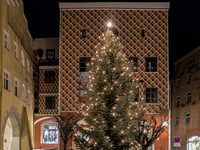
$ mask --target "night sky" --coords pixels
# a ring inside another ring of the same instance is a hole
[[[170,74],[170,78],[173,78],[173,63],[200,45],[200,0],[169,0],[170,4],[169,15],[169,46]],[[129,1],[121,1],[117,0],[113,1],[96,1],[92,0],[88,1],[79,1],[73,0],[75,1],[63,0],[23,0],[24,4],[24,9],[25,15],[28,21],[29,30],[33,38],[37,38],[58,37],[59,35],[59,2],[166,2],[168,1],[157,0],[153,1],[147,0],[133,1],[135,0]]]

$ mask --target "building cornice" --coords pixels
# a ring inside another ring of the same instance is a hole
[[[63,2],[59,3],[59,8],[62,9],[166,9],[168,10],[170,6],[170,3],[168,2],[135,2],[102,2],[84,3],[61,3]]]

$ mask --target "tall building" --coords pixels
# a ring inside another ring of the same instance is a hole
[[[173,147],[174,150],[178,148],[182,150],[191,150],[195,149],[195,150],[200,148],[200,108],[199,102],[200,98],[200,83],[199,78],[200,72],[200,58],[199,60],[200,52],[200,46],[195,49],[174,63],[174,80],[172,83],[172,124],[172,138],[177,137],[180,139],[180,144],[174,144],[178,147]]]
[[[58,101],[59,95],[58,89],[59,89],[59,62],[59,46],[58,42],[59,42],[58,38],[39,38],[34,40],[34,72],[35,90],[34,94],[35,96],[35,100],[34,123],[34,149],[43,149],[58,148],[59,138],[57,124],[53,118],[58,112],[59,105]]]
[[[1,78],[0,83],[1,87],[0,88],[0,134],[1,132],[0,141],[0,149],[9,150],[32,150],[33,146],[33,108],[34,96],[33,67],[33,41],[31,36],[28,30],[28,26],[27,21],[24,14],[23,6],[23,2],[20,0],[2,0],[0,3],[0,34],[1,32],[0,41],[0,74]]]
[[[81,109],[78,103],[85,103],[83,91],[81,87],[82,83],[87,84],[88,80],[89,69],[86,64],[90,62],[90,58],[94,56],[95,52],[95,47],[98,43],[98,37],[108,29],[107,23],[111,21],[113,25],[111,29],[119,36],[121,42],[124,46],[123,52],[135,63],[136,76],[139,80],[143,80],[143,82],[139,84],[139,100],[145,99],[146,101],[145,107],[147,111],[147,115],[154,114],[164,110],[169,114],[169,97],[168,56],[168,17],[169,3],[111,3],[101,2],[103,3],[59,3],[60,10],[60,14],[59,61],[59,113],[62,114],[81,111]],[[163,133],[150,149],[170,149],[170,134],[167,129],[167,133]],[[62,141],[60,145],[62,146]]]

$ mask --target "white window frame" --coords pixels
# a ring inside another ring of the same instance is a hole
[[[24,53],[25,52],[21,51],[21,62],[23,67],[25,67],[25,60]]]
[[[28,91],[28,104],[30,107],[31,99],[31,93],[29,89]]]
[[[24,84],[22,84],[22,99],[25,103],[26,101],[26,88]]]
[[[19,97],[19,79],[15,77],[14,80],[14,95],[18,97]],[[17,94],[15,90],[15,89],[17,88]],[[16,85],[16,83],[17,83],[17,84]]]
[[[175,126],[178,126],[179,124],[179,115],[176,115],[175,118]]]
[[[33,80],[33,67],[31,65],[31,77]]]
[[[180,106],[180,96],[179,96],[177,97],[176,98],[176,107]]]
[[[9,91],[10,91],[10,87],[11,75],[9,71],[4,68],[4,84],[4,89],[8,90]],[[8,84],[9,85],[5,86],[6,85],[5,82],[6,81],[8,81]],[[7,87],[8,86],[8,89],[6,88],[5,87]]]
[[[177,79],[176,86],[177,88],[180,87],[180,79]]]
[[[18,45],[14,40],[14,50],[15,58],[18,59],[19,59],[19,54]]]
[[[191,81],[191,73],[188,73],[187,76],[187,83],[190,83]]]
[[[27,71],[30,75],[30,63],[28,59],[27,60]]]
[[[188,103],[192,101],[192,96],[191,92],[188,92],[186,95],[186,103]],[[190,100],[188,100],[189,97]]]
[[[4,47],[10,51],[10,36],[8,32],[4,29]]]
[[[185,124],[190,124],[190,113],[186,113],[185,116]]]

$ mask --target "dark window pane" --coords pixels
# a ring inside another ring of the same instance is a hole
[[[46,109],[55,109],[55,97],[46,97]]]
[[[55,71],[45,71],[45,83],[54,83],[55,81]]]
[[[82,29],[82,38],[86,38],[86,29]]]

